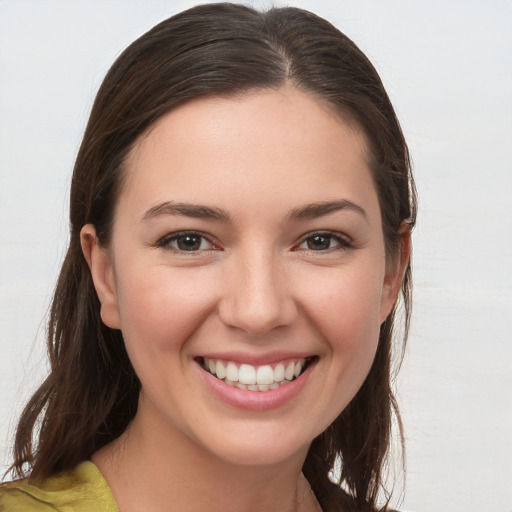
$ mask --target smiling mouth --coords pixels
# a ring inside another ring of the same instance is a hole
[[[204,370],[209,372],[215,377],[230,386],[245,390],[264,392],[277,389],[290,383],[302,375],[308,367],[317,357],[312,355],[312,357],[290,360],[285,363],[280,363],[257,366],[244,363],[238,363],[216,359],[198,358],[197,360]]]

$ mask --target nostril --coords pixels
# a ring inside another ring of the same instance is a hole
[[[264,301],[245,299],[242,297],[235,300],[228,298],[221,303],[218,310],[221,321],[227,326],[240,329],[249,335],[258,337],[266,334],[274,329],[291,325],[297,317],[297,312],[296,307],[292,299],[284,297],[271,299]]]
[[[262,336],[275,328],[291,324],[297,316],[296,306],[286,279],[286,269],[281,268],[281,263],[273,256],[269,256],[269,249],[261,250],[262,243],[252,243],[237,252],[237,256],[232,259],[233,265],[230,269],[218,306],[218,312],[221,320],[225,325],[242,330],[252,336]]]

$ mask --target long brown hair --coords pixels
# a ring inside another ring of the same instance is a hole
[[[396,258],[400,239],[399,228],[405,220],[414,223],[416,202],[407,147],[391,104],[374,67],[352,41],[326,21],[306,11],[293,8],[275,8],[263,13],[241,5],[224,3],[197,6],[160,23],[129,46],[115,62],[99,89],[75,164],[70,195],[70,242],[54,295],[48,330],[48,347],[51,372],[29,402],[20,419],[15,439],[13,475],[40,479],[77,465],[123,432],[136,413],[140,384],[126,353],[121,332],[104,326],[99,315],[100,307],[80,245],[80,230],[86,223],[93,223],[101,245],[109,245],[114,207],[123,181],[123,162],[138,137],[163,114],[193,98],[215,95],[231,95],[258,88],[277,88],[288,83],[325,101],[334,111],[363,130],[370,146],[372,172],[379,198],[387,257]],[[376,510],[389,444],[393,417],[400,419],[390,384],[392,343],[396,306],[381,328],[379,344],[373,366],[357,395],[328,429],[312,442],[303,470],[324,510]],[[406,333],[409,320],[411,281],[409,264],[401,287]],[[338,485],[334,485],[327,475],[338,460],[342,462]]]

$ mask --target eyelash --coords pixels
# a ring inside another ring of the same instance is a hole
[[[306,251],[310,253],[328,253],[338,251],[342,251],[352,249],[354,246],[353,242],[345,236],[338,234],[330,232],[315,232],[313,233],[309,233],[303,237],[299,244],[296,246],[297,250]],[[301,248],[302,245],[315,238],[323,238],[328,239],[329,245],[333,240],[337,244],[333,247],[327,247],[326,249],[314,250],[309,247]]]
[[[179,254],[201,254],[207,251],[218,250],[218,247],[206,236],[203,233],[195,231],[179,231],[181,232],[172,233],[163,237],[156,242],[155,247],[165,248]],[[322,254],[352,249],[354,246],[351,240],[344,236],[330,232],[321,231],[317,232],[309,233],[303,237],[298,245],[294,246],[293,250],[306,251],[310,253],[318,253]],[[175,242],[179,243],[179,239],[187,237],[191,239],[197,239],[199,242],[199,247],[189,250],[178,247],[173,247],[171,244]],[[329,247],[316,250],[309,247],[300,247],[312,240],[316,239],[327,239]],[[202,242],[206,242],[212,246],[205,249],[201,249]],[[337,244],[332,247],[330,246],[333,241]]]
[[[163,237],[156,242],[155,247],[159,247],[181,254],[196,254],[203,253],[206,251],[216,250],[218,249],[212,241],[202,233],[194,231],[182,231],[180,232],[172,233]],[[188,250],[171,246],[172,242],[177,242],[182,238],[186,238],[186,237],[199,239],[199,248],[194,250]],[[206,249],[201,249],[200,246],[205,241],[212,246]]]

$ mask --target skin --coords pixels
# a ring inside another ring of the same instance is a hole
[[[92,224],[82,228],[82,245],[100,299],[102,319],[109,327],[121,329],[130,358],[142,384],[138,413],[124,435],[94,455],[93,459],[107,479],[122,512],[164,510],[172,503],[176,510],[270,511],[317,510],[317,505],[300,471],[311,441],[339,415],[361,386],[371,366],[377,346],[380,325],[390,312],[399,290],[405,258],[393,265],[386,262],[378,199],[367,162],[368,156],[364,136],[310,95],[289,87],[260,91],[239,97],[198,99],[188,103],[162,117],[134,146],[127,162],[126,179],[116,207],[110,247],[99,247]],[[258,411],[234,407],[215,397],[204,381],[198,358],[211,353],[255,360],[262,357],[276,360],[292,353],[316,356],[299,393],[279,407]],[[186,203],[223,211],[219,218],[198,218],[160,205]],[[305,206],[343,201],[351,203],[333,211],[306,215]],[[194,231],[194,251],[183,251],[184,237],[171,239],[173,232]]]

